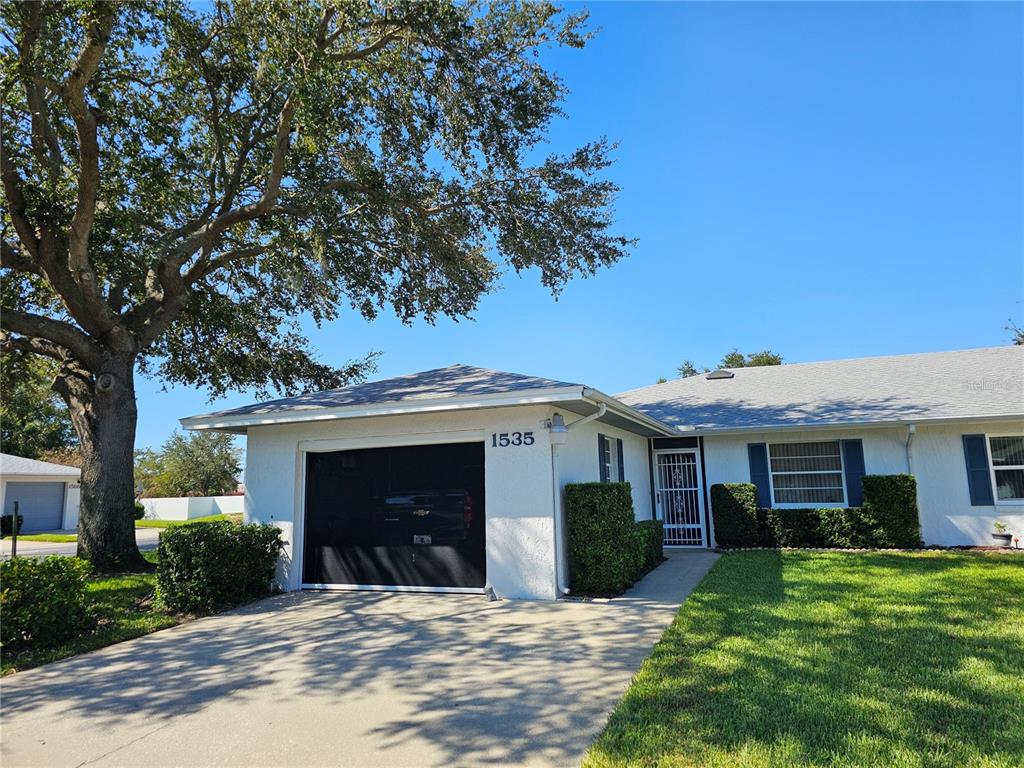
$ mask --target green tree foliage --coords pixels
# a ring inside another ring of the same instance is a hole
[[[730,367],[752,367],[781,365],[784,362],[782,356],[769,350],[760,351],[748,354],[741,365],[735,365]]]
[[[50,387],[58,368],[56,362],[21,351],[0,352],[0,442],[3,452],[32,459],[52,460],[48,454],[74,448],[78,441],[67,408]]]
[[[1019,327],[1016,323],[1011,320],[1005,329],[1010,332],[1013,344],[1020,346],[1024,346],[1024,328]]]
[[[782,356],[769,350],[765,350],[745,355],[735,348],[724,355],[718,364],[718,368],[736,368],[779,365],[783,363]],[[685,359],[677,370],[679,377],[688,377],[710,372],[707,367],[698,368],[691,359]]]
[[[133,542],[131,461],[136,420],[134,378],[136,368],[170,382],[206,386],[214,396],[232,388],[294,392],[341,385],[366,374],[373,357],[343,363],[319,361],[297,323],[300,314],[322,324],[349,310],[367,319],[389,310],[405,321],[468,316],[504,269],[533,271],[555,293],[572,277],[590,274],[626,255],[633,241],[612,231],[615,184],[600,177],[609,164],[611,145],[602,138],[563,154],[539,155],[552,118],[559,117],[567,88],[537,55],[545,46],[583,47],[588,37],[583,13],[565,14],[548,2],[288,2],[284,0],[81,2],[10,2],[0,5],[2,66],[2,341],[5,347],[47,356],[60,365],[54,386],[67,403],[83,448],[80,553],[102,568],[140,559]]]
[[[685,359],[677,370],[679,376],[684,378],[709,372],[707,368],[700,369],[689,359]]]
[[[212,496],[233,492],[237,486],[241,469],[240,454],[232,435],[213,432],[196,432],[185,435],[175,432],[164,444],[159,453],[145,448],[136,452],[135,476],[137,486],[144,497]]]

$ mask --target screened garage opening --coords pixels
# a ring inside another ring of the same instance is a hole
[[[303,572],[304,587],[336,585],[448,589],[481,589],[486,585],[485,540],[484,444],[476,442],[390,447],[307,454]]]

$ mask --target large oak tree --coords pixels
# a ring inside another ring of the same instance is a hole
[[[49,357],[60,364],[53,386],[69,407],[83,452],[79,553],[100,568],[122,567],[139,558],[134,544],[132,458],[137,415],[133,382],[137,369],[173,384],[208,386],[214,396],[234,387],[291,392],[342,385],[365,371],[366,358],[334,367],[316,359],[296,320],[330,321],[347,305],[368,318],[391,308],[405,321],[469,314],[506,264],[517,271],[533,268],[554,292],[574,275],[587,274],[622,257],[632,242],[609,231],[615,186],[598,175],[608,165],[609,147],[602,139],[564,155],[537,155],[550,121],[559,114],[566,88],[536,55],[543,45],[584,46],[583,15],[566,15],[547,3],[218,2],[195,6],[171,0],[114,3],[81,1],[3,4],[3,135],[2,330],[4,347]]]

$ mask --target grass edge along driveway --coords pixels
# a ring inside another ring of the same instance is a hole
[[[17,654],[4,653],[0,667],[0,677],[137,637],[181,623],[191,617],[164,612],[156,608],[153,601],[156,583],[156,573],[99,574],[90,578],[87,589],[94,606],[96,625],[89,631],[56,646],[31,649]],[[141,553],[148,560],[156,564],[157,554],[154,550]]]
[[[584,761],[586,768],[610,766],[1021,766],[1024,756],[1024,556],[967,552],[873,553],[776,551],[725,554],[692,594],[634,680]]]

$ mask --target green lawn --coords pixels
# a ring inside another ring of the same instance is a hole
[[[241,515],[237,514],[218,514],[184,521],[152,520],[143,519],[135,522],[136,528],[166,528],[190,524],[215,522],[220,521],[228,521],[241,522]]]
[[[18,541],[29,541],[59,543],[72,543],[77,541],[77,536],[74,534],[64,534],[41,533],[37,534],[18,534]],[[3,538],[10,540],[11,537],[8,535]]]
[[[90,580],[89,591],[96,603],[97,625],[94,631],[56,647],[25,652],[19,655],[3,654],[0,674],[4,675],[143,635],[181,622],[183,617],[155,610],[153,604],[156,576],[152,573],[131,573],[97,577]],[[142,553],[146,559],[155,564],[157,552],[151,551]]]
[[[645,664],[587,755],[584,766],[1019,766],[1024,765],[1024,556],[947,552],[889,553],[789,552],[724,554],[685,604]]]

